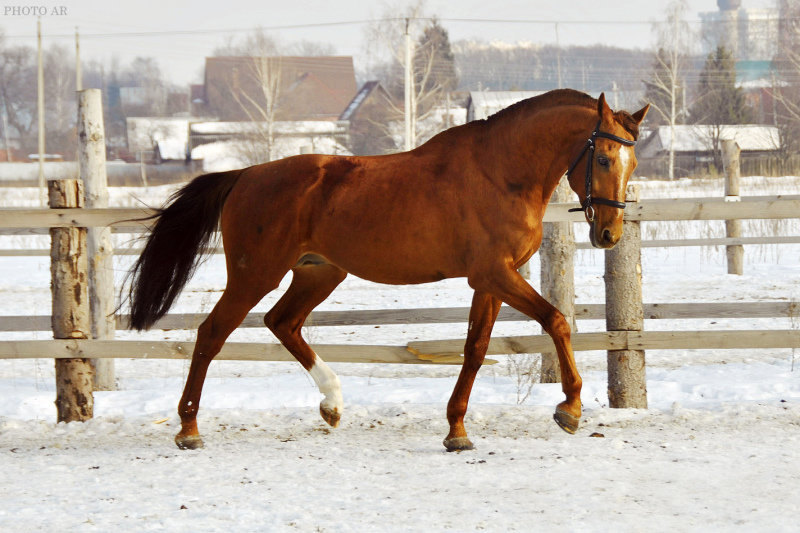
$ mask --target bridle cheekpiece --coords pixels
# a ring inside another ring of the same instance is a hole
[[[587,159],[585,181],[586,193],[585,200],[582,202],[581,207],[569,209],[570,212],[584,211],[587,218],[590,222],[594,221],[594,211],[593,204],[598,204],[605,205],[621,209],[625,209],[626,203],[599,197],[592,197],[592,170],[594,158],[595,146],[595,142],[598,137],[608,139],[619,143],[625,146],[634,146],[636,141],[625,139],[612,134],[600,131],[601,120],[599,120],[589,139],[586,142],[583,149],[570,166],[567,172],[567,176],[569,177],[580,161],[588,151],[589,155]]]

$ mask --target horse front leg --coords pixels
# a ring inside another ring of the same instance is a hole
[[[486,291],[538,322],[553,341],[557,352],[562,380],[562,389],[566,397],[565,401],[558,404],[554,416],[556,423],[568,433],[574,434],[579,426],[582,409],[580,394],[582,382],[575,363],[571,340],[571,329],[563,314],[538,294],[518,272],[508,265],[497,265],[469,277],[470,285],[474,288]]]
[[[490,339],[491,332],[501,306],[501,301],[489,294],[476,291],[473,297],[469,320],[469,327],[464,352],[465,357],[459,377],[448,404],[447,413],[450,430],[443,443],[448,451],[456,451],[473,449],[473,445],[467,436],[463,421],[467,410],[469,398],[476,375],[483,363]]]

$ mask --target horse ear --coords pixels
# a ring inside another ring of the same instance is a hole
[[[600,119],[611,120],[613,117],[613,113],[606,101],[604,93],[601,93],[598,99],[598,115],[602,118]]]
[[[650,108],[650,104],[648,102],[648,104],[638,111],[633,114],[632,116],[635,121],[639,124],[641,124],[648,112]]]

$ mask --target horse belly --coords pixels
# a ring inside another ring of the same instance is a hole
[[[465,254],[454,242],[450,230],[443,231],[440,223],[431,218],[425,223],[404,217],[392,216],[372,216],[363,212],[357,224],[344,224],[342,219],[330,221],[321,233],[324,252],[320,254],[344,270],[366,280],[390,284],[417,284],[466,275],[463,258]]]

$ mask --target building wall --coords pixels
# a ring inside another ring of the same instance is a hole
[[[720,45],[732,50],[736,59],[740,61],[765,61],[772,60],[778,49],[779,35],[779,14],[777,9],[756,9],[741,8],[700,13],[701,23],[701,39],[704,56]]]

